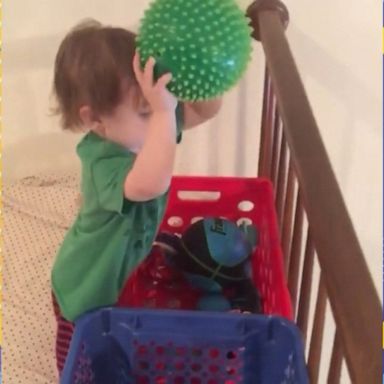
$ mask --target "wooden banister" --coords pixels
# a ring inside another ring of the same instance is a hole
[[[368,384],[381,382],[381,320],[382,308],[363,254],[330,162],[284,31],[289,18],[285,7],[279,0],[259,0],[251,4],[247,12],[255,31],[254,37],[262,42],[266,58],[267,68],[282,123],[283,135],[287,141],[290,157],[294,167],[313,242],[316,250],[321,270],[321,274],[335,320],[338,338],[345,357],[349,373],[353,383]],[[274,156],[263,153],[264,158],[268,160]],[[272,136],[266,130],[264,126],[264,137]],[[275,147],[270,143],[262,148]],[[264,164],[259,169],[269,168]]]

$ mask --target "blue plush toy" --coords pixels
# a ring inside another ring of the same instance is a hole
[[[184,272],[192,286],[204,293],[196,308],[203,310],[225,311],[235,309],[257,313],[261,311],[260,299],[257,291],[253,284],[251,276],[250,257],[257,241],[256,229],[252,226],[245,226],[239,227],[230,221],[219,218],[206,218],[191,225],[181,237],[167,234],[161,234],[158,239],[172,249],[170,260],[173,265]]]

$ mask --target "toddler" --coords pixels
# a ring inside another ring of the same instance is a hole
[[[85,133],[77,147],[77,153],[82,163],[82,178],[81,182],[82,202],[78,215],[65,237],[56,257],[52,272],[53,303],[58,323],[56,348],[58,370],[62,371],[73,330],[73,321],[86,312],[97,308],[116,304],[127,280],[133,271],[148,255],[164,214],[175,157],[176,144],[181,141],[182,130],[198,125],[216,114],[221,106],[221,99],[196,103],[181,103],[165,88],[172,79],[171,74],[165,74],[155,82],[153,73],[155,62],[151,57],[142,70],[135,49],[135,35],[124,29],[103,26],[95,21],[88,21],[73,29],[63,40],[56,56],[54,78],[54,91],[58,105],[57,112],[61,115],[63,129]]]

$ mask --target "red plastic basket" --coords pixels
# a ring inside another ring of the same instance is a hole
[[[279,238],[277,222],[274,206],[273,189],[271,183],[267,179],[245,178],[207,177],[174,177],[171,186],[168,206],[161,230],[180,234],[192,223],[201,217],[222,217],[238,223],[244,221],[255,224],[259,234],[258,245],[252,257],[252,261],[254,281],[262,300],[264,314],[271,315],[279,315],[292,320],[292,306],[285,280],[283,269],[283,261]],[[185,309],[194,309],[197,298],[195,292],[189,290],[179,272],[166,266],[160,253],[155,248],[147,259],[130,278],[119,300],[119,306],[138,307]]]

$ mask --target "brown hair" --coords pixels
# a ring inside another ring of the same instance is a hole
[[[53,89],[57,102],[55,112],[61,116],[62,128],[74,131],[81,130],[81,121],[79,115],[79,110],[82,105],[89,105],[95,114],[107,114],[112,112],[122,99],[122,88],[123,81],[128,83],[128,86],[137,84],[132,63],[135,51],[135,34],[125,29],[103,26],[99,22],[92,20],[87,20],[75,27],[63,40],[56,56],[55,63]]]

